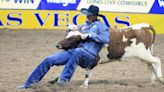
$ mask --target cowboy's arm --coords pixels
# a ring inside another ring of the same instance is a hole
[[[109,38],[110,34],[107,27],[103,27],[99,29],[99,33],[97,34],[94,32],[90,33],[89,38],[99,43],[108,44],[110,39]]]

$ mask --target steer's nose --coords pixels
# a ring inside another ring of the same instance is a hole
[[[56,48],[61,49],[62,49],[62,47],[59,43],[58,45],[57,43]]]

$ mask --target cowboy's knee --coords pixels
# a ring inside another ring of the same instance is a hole
[[[42,63],[47,66],[51,67],[52,66],[51,61],[52,63],[52,57],[48,56],[47,56]]]

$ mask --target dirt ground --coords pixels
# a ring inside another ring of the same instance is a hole
[[[23,84],[33,69],[47,56],[58,51],[55,46],[55,45],[60,39],[64,37],[65,31],[46,30],[19,30],[15,31],[7,30],[4,31],[0,30],[0,92],[17,92],[16,86]],[[96,67],[93,71],[93,75],[90,81],[89,88],[86,89],[78,87],[83,83],[85,70],[79,67],[77,69],[73,77],[69,83],[64,87],[59,86],[55,84],[53,85],[47,85],[49,84],[46,82],[59,75],[63,68],[63,66],[56,67],[56,66],[52,67],[40,83],[34,87],[20,92],[164,92],[164,86],[157,82],[155,86],[150,85],[150,78],[151,74],[147,67],[147,65],[140,61],[136,59],[130,59],[120,62],[118,61],[105,64],[101,64]],[[164,48],[164,35],[158,35],[155,42],[154,49],[154,53],[161,58],[163,74],[164,74],[164,51],[163,46]]]

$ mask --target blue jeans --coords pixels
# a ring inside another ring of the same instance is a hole
[[[57,65],[57,66],[61,65],[65,65],[65,67],[60,76],[60,79],[66,80],[66,81],[71,79],[72,75],[73,75],[75,70],[79,64],[84,68],[84,67],[86,68],[90,68],[92,65],[95,59],[95,56],[88,52],[82,48],[74,48],[76,49],[71,49],[66,51],[62,51],[51,55],[45,58],[37,67],[31,74],[28,78],[25,84],[26,88],[27,87],[31,86],[31,84],[38,83],[44,76],[53,65]]]

